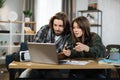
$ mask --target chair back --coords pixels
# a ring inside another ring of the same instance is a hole
[[[110,44],[106,46],[106,53],[109,54],[111,49],[111,48],[115,48],[119,49],[119,54],[120,52],[120,45],[116,44]]]
[[[111,48],[114,48],[119,49],[118,53],[120,54],[120,45],[118,44],[110,44],[106,46],[106,58],[109,59],[110,57],[110,52]]]
[[[20,51],[24,51],[28,50],[28,46],[26,42],[21,42],[20,47]]]

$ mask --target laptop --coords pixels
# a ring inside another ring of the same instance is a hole
[[[53,64],[58,64],[59,62],[57,56],[56,50],[56,46],[55,43],[40,43],[30,42],[32,43],[28,43],[28,47],[30,55],[30,60],[31,62],[40,63]]]

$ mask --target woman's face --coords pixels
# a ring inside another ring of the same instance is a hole
[[[73,25],[73,32],[75,36],[76,38],[77,36],[77,38],[82,36],[83,33],[81,28],[80,28],[76,22],[74,22]]]

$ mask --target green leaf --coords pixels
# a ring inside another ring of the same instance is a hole
[[[30,10],[24,10],[23,12],[26,18],[27,17],[31,17],[32,15],[32,11]]]
[[[2,8],[4,3],[5,3],[6,0],[0,0],[0,8]]]

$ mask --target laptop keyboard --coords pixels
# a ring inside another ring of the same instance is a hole
[[[68,62],[64,60],[59,60],[59,64],[64,64]]]

